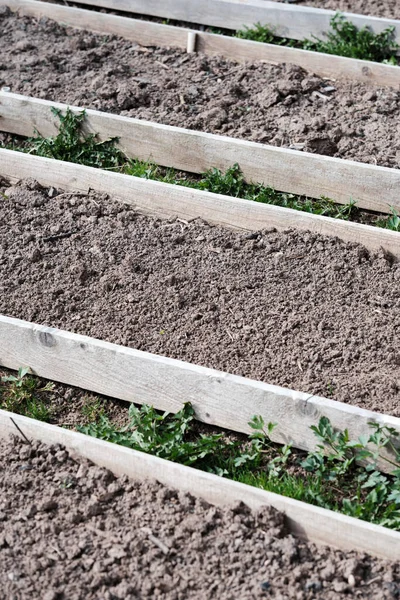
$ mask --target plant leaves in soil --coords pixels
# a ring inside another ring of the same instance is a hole
[[[273,29],[268,25],[257,23],[250,28],[246,27],[236,33],[237,37],[254,41],[300,48],[306,50],[370,61],[397,65],[396,51],[400,48],[395,41],[395,32],[394,27],[389,27],[377,34],[366,26],[358,28],[341,14],[337,12],[330,21],[331,30],[325,36],[325,40],[315,37],[298,41],[278,37]]]
[[[271,442],[271,435],[276,427],[276,423],[265,423],[261,416],[254,416],[249,423],[252,433],[248,436],[231,436],[221,430],[203,433],[196,420],[194,408],[188,402],[175,414],[157,411],[150,405],[130,406],[125,424],[117,425],[107,416],[101,399],[87,397],[81,414],[88,423],[77,427],[78,431],[91,436],[232,479],[244,483],[391,528],[400,530],[400,449],[397,443],[399,435],[394,429],[370,422],[371,433],[356,440],[351,439],[347,430],[337,432],[326,417],[322,417],[317,425],[311,427],[318,441],[315,451],[306,453],[295,450],[289,445],[281,446]],[[42,420],[49,421],[52,416],[51,399],[54,383],[42,384],[39,379],[30,375],[28,368],[21,368],[17,375],[9,374],[0,377],[0,408]],[[392,467],[392,473],[387,475],[378,470],[377,463],[383,448],[390,449],[394,460],[388,459]]]
[[[279,192],[269,186],[257,183],[246,182],[239,165],[235,164],[224,173],[216,168],[212,168],[199,177],[170,168],[166,169],[152,163],[127,158],[117,146],[118,138],[112,138],[100,142],[96,134],[85,135],[83,129],[86,111],[77,112],[67,109],[64,116],[59,109],[52,108],[53,113],[60,119],[59,131],[56,136],[45,138],[38,133],[21,143],[14,140],[8,147],[14,150],[19,150],[39,156],[81,164],[88,166],[113,170],[134,176],[192,188],[263,203],[284,207],[333,218],[348,220],[356,220],[359,212],[356,206],[356,201],[350,197],[347,204],[339,205],[329,198],[312,199],[294,194]],[[382,216],[378,225],[384,228],[386,220]]]

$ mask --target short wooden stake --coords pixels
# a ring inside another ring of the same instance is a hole
[[[196,32],[192,31],[190,31],[188,32],[187,41],[187,52],[189,53],[193,53],[195,52],[196,44]]]

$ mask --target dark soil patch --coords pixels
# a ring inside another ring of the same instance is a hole
[[[49,447],[35,442],[31,446],[14,441],[0,444],[0,513],[2,526],[0,534],[0,581],[3,598],[57,600],[132,600],[138,598],[159,598],[175,600],[220,598],[224,600],[266,598],[307,600],[313,598],[335,599],[351,597],[388,599],[396,597],[400,573],[397,565],[353,552],[345,553],[299,541],[286,533],[283,515],[266,507],[255,513],[240,504],[232,509],[218,509],[187,494],[179,493],[155,483],[137,484],[124,477],[117,479],[108,471],[81,460],[73,460],[61,446]],[[153,540],[169,548],[167,555]]]
[[[376,88],[369,85],[344,81],[329,82],[292,65],[273,65],[261,63],[243,65],[198,54],[194,55],[171,49],[146,50],[124,40],[64,28],[46,19],[36,20],[0,15],[2,32],[1,43],[0,85],[9,85],[14,92],[124,115],[286,147],[304,144],[304,150],[398,168],[400,162],[399,127],[400,91],[389,88]],[[314,91],[322,93],[326,98],[322,99]]]
[[[400,263],[394,264],[382,253],[370,254],[364,247],[311,233],[266,231],[252,234],[239,233],[197,222],[167,221],[138,215],[130,208],[105,197],[64,194],[52,197],[32,180],[7,190],[0,203],[0,313],[69,330],[125,345],[319,395],[399,416],[400,384],[400,344],[398,334],[400,323]],[[70,232],[69,237],[47,237]]]
[[[294,2],[299,5],[313,6],[318,8],[327,9],[344,12],[382,17],[392,19],[400,19],[400,5],[398,0],[313,0],[298,0]]]

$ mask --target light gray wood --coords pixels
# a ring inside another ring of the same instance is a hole
[[[219,35],[196,32],[196,50],[209,55],[218,55],[239,62],[263,60],[267,62],[289,62],[300,66],[323,77],[339,78],[344,77],[380,85],[400,86],[400,71],[398,67],[295,49]],[[118,35],[142,46],[172,46],[182,49],[186,49],[188,30],[181,28],[90,11],[31,0],[0,0],[0,6],[8,5],[14,11],[18,10],[20,14],[38,18],[45,16],[65,25],[104,34]]]
[[[7,6],[13,11],[18,11],[19,14],[39,19],[45,17],[52,19],[63,25],[91,31],[102,34],[117,35],[143,46],[171,46],[186,49],[188,29],[180,28],[142,20],[138,20],[107,14],[44,2],[33,0],[0,0],[0,6]]]
[[[330,55],[321,53],[257,42],[220,35],[203,33],[198,36],[196,50],[210,56],[222,56],[241,63],[261,61],[273,63],[291,63],[299,66],[322,77],[330,78],[335,80],[343,78],[379,86],[389,86],[398,87],[400,83],[400,67],[367,61]]]
[[[149,122],[87,109],[85,127],[87,132],[99,134],[101,140],[118,136],[121,149],[130,157],[153,161],[157,164],[196,173],[200,173],[214,167],[226,170],[235,163],[239,164],[246,179],[251,182],[263,183],[281,191],[303,195],[313,198],[328,197],[339,203],[348,203],[353,197],[358,207],[384,213],[390,212],[391,206],[400,211],[400,170],[275,147],[248,141]],[[67,105],[8,93],[0,92],[0,130],[21,135],[33,135],[36,128],[44,137],[54,135],[58,132],[59,118],[51,113],[51,106],[66,112]],[[76,112],[83,111],[78,107],[70,107]]]
[[[141,212],[162,217],[176,216],[186,219],[201,218],[211,223],[250,231],[273,227],[280,231],[292,228],[335,236],[343,240],[362,244],[370,250],[374,251],[383,248],[396,258],[400,258],[400,236],[397,232],[274,206],[212,193],[114,173],[89,167],[42,158],[8,150],[0,149],[0,174],[13,182],[33,176],[44,186],[51,186],[68,191],[77,191],[86,192],[91,189],[109,194],[123,202],[131,205]]]
[[[400,419],[383,415],[327,399],[271,385],[188,363],[136,350],[75,334],[0,315],[0,365],[12,369],[29,366],[35,374],[50,380],[64,383],[97,393],[140,404],[147,403],[161,410],[176,412],[188,401],[192,404],[198,419],[206,423],[245,433],[251,433],[248,423],[254,415],[261,415],[266,422],[278,423],[271,439],[281,443],[292,443],[295,447],[306,450],[313,450],[318,442],[310,428],[323,416],[329,417],[334,427],[341,430],[348,429],[352,439],[372,432],[368,424],[371,420],[400,430]],[[382,470],[393,470],[382,457],[379,464]]]
[[[255,488],[175,463],[64,429],[12,413],[0,410],[0,439],[7,439],[11,434],[21,438],[21,431],[30,440],[39,440],[49,445],[60,443],[70,452],[72,457],[82,457],[110,470],[117,476],[126,475],[136,481],[154,480],[182,492],[187,492],[217,506],[230,507],[241,501],[254,510],[264,506],[271,506],[285,513],[289,530],[295,535],[314,542],[345,550],[353,550],[366,553],[393,561],[400,559],[400,533],[282,496]]]
[[[268,25],[275,29],[277,35],[300,40],[314,36],[321,37],[330,29],[330,20],[335,15],[335,11],[263,0],[81,0],[81,4],[118,10],[122,11],[166,18],[234,30],[240,29],[244,26],[251,26],[258,22]],[[347,13],[343,14],[358,27],[369,26],[376,34],[391,26],[395,27],[397,43],[400,41],[400,21]]]

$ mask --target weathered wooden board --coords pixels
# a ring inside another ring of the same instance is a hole
[[[322,77],[329,78],[333,80],[344,78],[380,86],[389,86],[398,87],[400,83],[400,67],[361,60],[341,57],[315,52],[239,39],[234,37],[203,33],[197,36],[197,51],[212,56],[222,56],[238,62],[250,62],[263,61],[271,63],[291,63],[299,66]]]
[[[333,235],[345,241],[357,242],[374,251],[383,248],[395,257],[400,259],[400,236],[397,232],[274,206],[173,185],[114,173],[80,165],[42,158],[8,150],[0,149],[0,174],[13,182],[33,176],[43,185],[65,190],[86,192],[91,189],[109,194],[123,202],[131,205],[141,212],[167,218],[173,216],[188,219],[201,218],[211,223],[251,231],[274,227],[280,231],[292,228],[311,231],[325,235]]]
[[[130,402],[141,404],[147,403],[159,409],[176,412],[188,401],[194,406],[197,418],[206,423],[245,433],[252,432],[248,423],[254,415],[261,415],[265,421],[277,423],[271,439],[281,443],[292,443],[296,447],[306,450],[313,450],[318,442],[309,427],[318,423],[320,416],[327,416],[336,428],[341,430],[348,429],[353,439],[372,432],[368,423],[373,421],[393,427],[400,431],[400,419],[383,415],[327,399],[275,386],[207,368],[113,344],[87,337],[23,321],[0,315],[0,365],[9,368],[30,367],[34,373],[47,379],[60,382]],[[383,458],[379,465],[384,470],[388,469]]]
[[[400,198],[398,192],[400,185],[400,170],[302,152],[248,141],[149,122],[90,110],[86,110],[86,131],[97,134],[102,140],[118,136],[121,148],[128,156],[146,160],[151,160],[158,164],[197,173],[216,167],[225,171],[235,163],[239,164],[247,180],[271,186],[278,190],[316,198],[326,196],[340,203],[348,203],[353,197],[358,207],[388,214],[392,206],[400,211]],[[60,120],[51,111],[52,105],[66,112],[67,105],[8,93],[0,92],[0,130],[22,135],[33,135],[36,128],[44,136],[56,135]],[[72,107],[76,112],[83,108]]]
[[[300,40],[314,36],[321,37],[329,30],[331,18],[335,15],[335,11],[283,3],[273,2],[266,0],[80,0],[81,4],[158,17],[235,30],[258,23],[267,24],[275,29],[277,35]],[[351,21],[358,27],[367,26],[377,33],[391,26],[395,28],[397,41],[400,41],[400,21],[347,13],[344,13],[347,19]]]
[[[268,492],[139,452],[38,421],[0,410],[0,439],[6,439],[11,435],[24,436],[29,440],[39,440],[50,445],[60,443],[76,458],[81,457],[110,470],[117,476],[126,475],[137,481],[156,480],[165,485],[180,491],[189,493],[215,505],[222,507],[230,507],[241,501],[254,510],[267,505],[272,506],[285,513],[289,530],[296,535],[314,542],[331,546],[344,550],[355,550],[395,561],[400,559],[400,533],[282,496]]]
[[[212,34],[196,32],[196,49],[208,55],[219,55],[238,62],[252,61],[285,62],[296,64],[323,77],[336,78],[345,77],[379,85],[398,86],[400,82],[400,71],[398,67],[295,49]],[[190,30],[166,25],[85,10],[33,0],[0,0],[0,5],[7,5],[14,11],[18,10],[20,14],[38,18],[48,17],[64,25],[84,29],[103,34],[118,35],[143,46],[173,46],[185,50]]]

